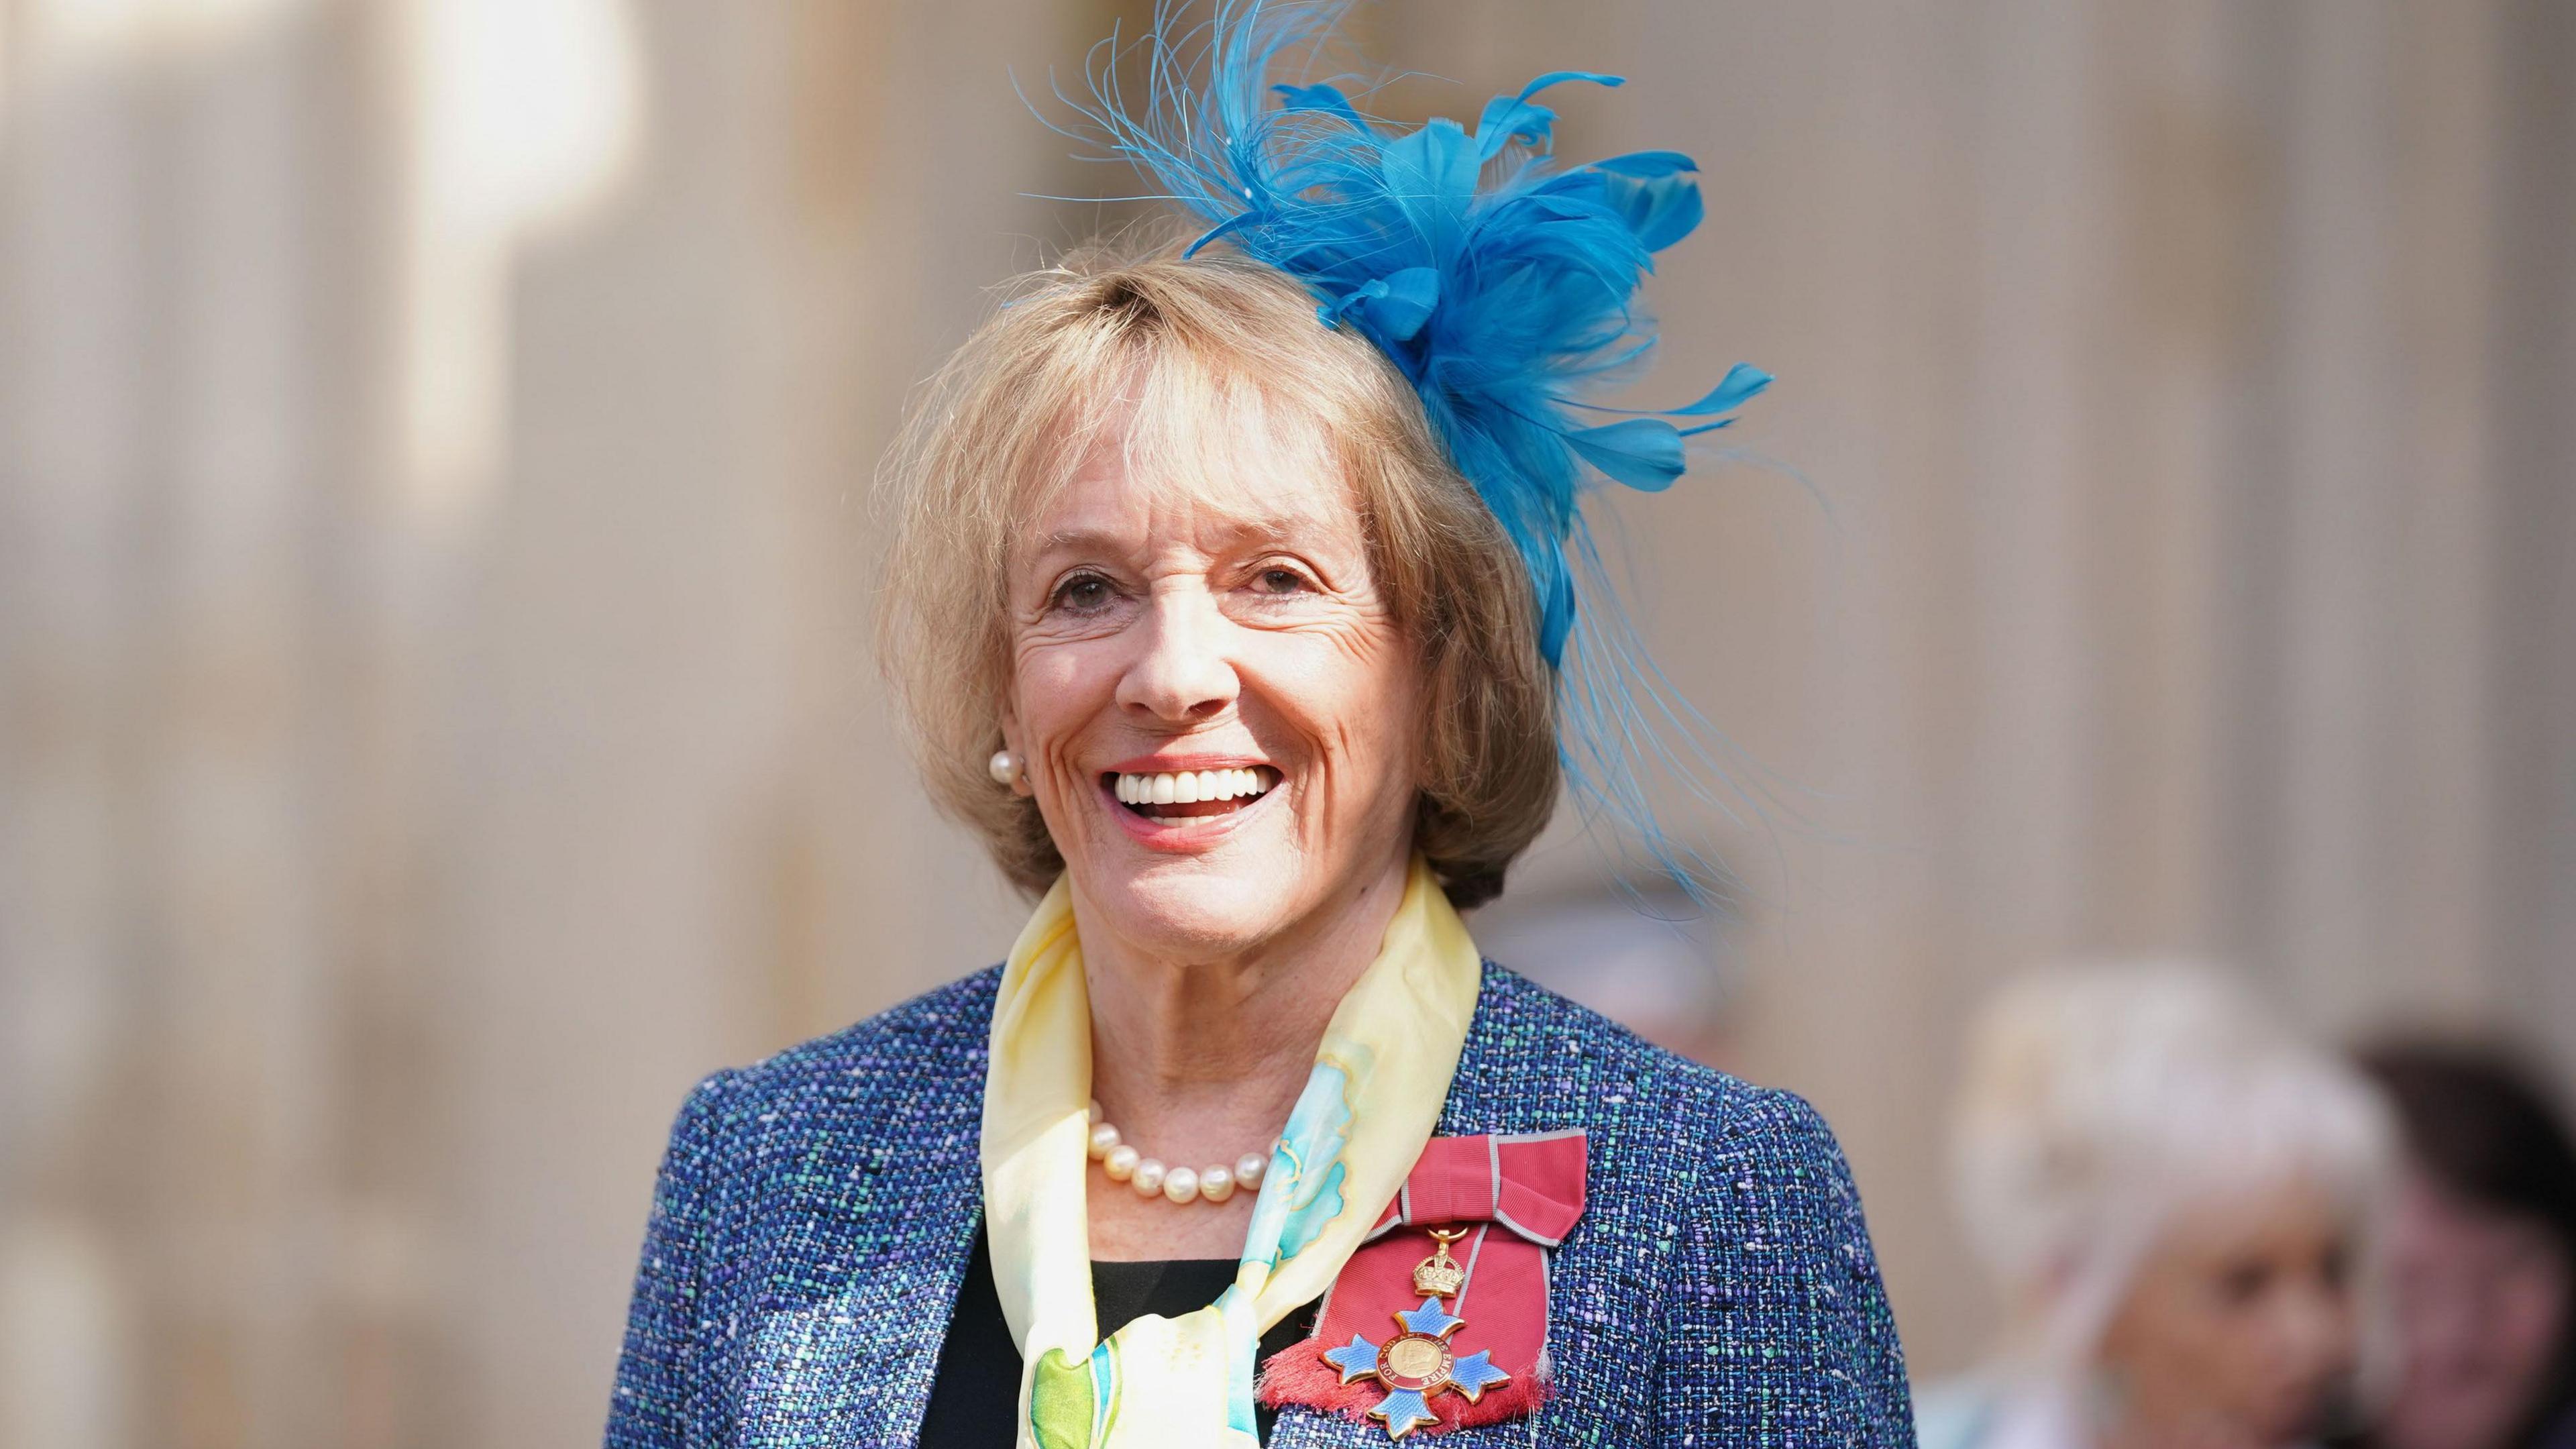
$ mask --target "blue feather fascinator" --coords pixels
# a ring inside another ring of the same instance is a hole
[[[1365,114],[1341,84],[1304,81],[1293,63],[1324,43],[1351,0],[1216,0],[1208,19],[1184,31],[1169,0],[1141,45],[1148,89],[1141,109],[1127,106],[1115,70],[1123,53],[1115,37],[1092,57],[1088,101],[1073,102],[1100,144],[1208,225],[1190,251],[1220,242],[1302,281],[1316,297],[1321,325],[1358,330],[1387,355],[1415,388],[1448,456],[1500,522],[1525,563],[1537,605],[1539,648],[1559,679],[1565,763],[1579,802],[1622,816],[1687,884],[1695,877],[1660,834],[1633,768],[1641,751],[1680,766],[1673,740],[1704,764],[1703,724],[1649,663],[1606,586],[1579,499],[1602,479],[1651,493],[1668,488],[1686,469],[1686,438],[1718,428],[1773,379],[1741,363],[1701,398],[1673,409],[1630,411],[1593,404],[1586,395],[1638,368],[1656,339],[1636,296],[1656,254],[1691,233],[1703,217],[1694,160],[1675,151],[1644,151],[1568,166],[1553,156],[1554,113],[1538,97],[1563,83],[1620,86],[1620,76],[1554,71],[1487,103],[1473,130],[1440,117],[1406,129]]]

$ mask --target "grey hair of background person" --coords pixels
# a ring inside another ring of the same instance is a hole
[[[2069,1383],[2083,1376],[2142,1262],[2176,1215],[2196,1204],[2303,1176],[2324,1186],[2348,1216],[2359,1250],[2365,1385],[2380,1382],[2390,1353],[2374,1259],[2393,1168],[2393,1133],[2382,1103],[2359,1075],[2336,1058],[2282,1030],[2241,986],[2212,966],[2179,960],[2058,966],[2016,979],[1989,1000],[1972,1021],[1952,1124],[1952,1182],[1963,1229],[2007,1307],[2003,1368]]]

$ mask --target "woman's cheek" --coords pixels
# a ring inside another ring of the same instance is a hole
[[[1022,647],[1014,671],[1020,718],[1030,723],[1077,718],[1090,712],[1089,695],[1114,690],[1116,678],[1100,652],[1080,642],[1040,641]]]

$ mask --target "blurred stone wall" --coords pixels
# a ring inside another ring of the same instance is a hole
[[[689,1083],[997,958],[1020,907],[921,799],[889,736],[866,651],[868,476],[909,388],[975,321],[989,283],[1128,211],[1042,200],[1115,191],[1015,100],[1140,4],[931,0],[0,0],[0,1443],[60,1446],[557,1445],[596,1433],[661,1132]],[[1562,94],[1570,153],[1677,144],[1703,159],[1711,219],[1655,284],[1667,394],[1749,358],[1783,379],[1728,441],[1752,456],[1617,514],[1662,661],[1742,752],[1740,817],[1677,797],[1674,822],[1741,872],[1713,1058],[1816,1098],[1847,1140],[1918,1366],[1965,1363],[1988,1316],[1945,1214],[1937,1142],[1956,1022],[1997,975],[2060,954],[2196,949],[2237,962],[2322,1033],[2396,1019],[2497,1023],[2576,1055],[2576,176],[2576,15],[2549,0],[1824,0],[1800,6],[1408,0],[1361,13],[1365,40],[1409,79],[1389,108],[1469,114],[1487,93],[1567,63],[1627,73],[1621,92]],[[1522,873],[1527,900],[1597,893],[1602,856],[1560,830]]]

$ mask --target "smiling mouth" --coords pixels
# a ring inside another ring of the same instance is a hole
[[[1250,806],[1280,783],[1281,774],[1266,765],[1223,769],[1145,774],[1121,773],[1102,777],[1117,801],[1132,813],[1149,820],[1173,821],[1230,815]]]

